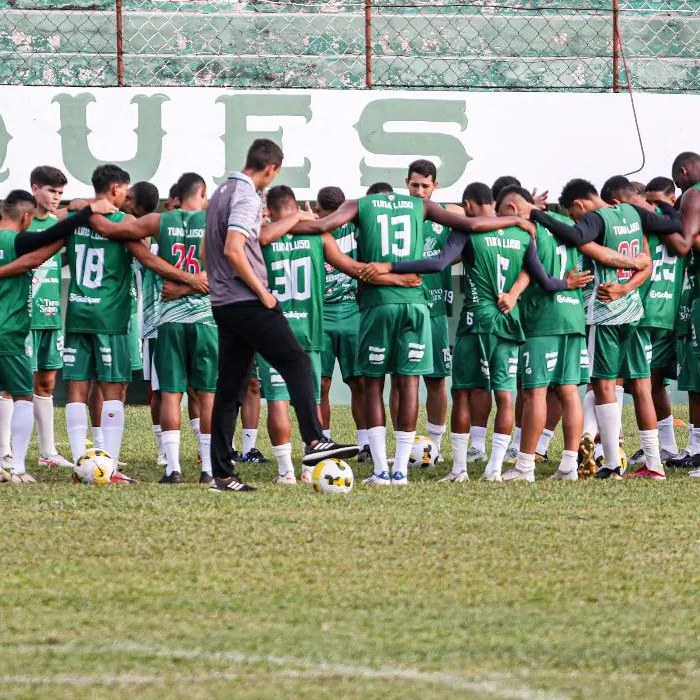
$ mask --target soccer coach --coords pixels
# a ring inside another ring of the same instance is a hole
[[[280,171],[283,159],[282,149],[269,139],[256,139],[250,147],[243,170],[232,172],[225,183],[216,190],[208,204],[205,231],[207,269],[213,314],[218,328],[219,347],[217,383],[212,415],[211,457],[214,478],[209,491],[220,492],[255,491],[253,487],[243,483],[234,470],[231,445],[237,416],[251,376],[254,354],[258,353],[277,370],[286,383],[306,448],[303,464],[313,465],[328,457],[350,457],[357,454],[358,446],[338,444],[324,439],[318,417],[313,386],[311,361],[295,337],[275,297],[267,288],[267,275],[259,240],[262,223],[262,202],[259,193],[271,184]],[[300,212],[291,216],[295,224],[302,217]]]

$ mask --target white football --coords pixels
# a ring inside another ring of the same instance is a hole
[[[352,470],[348,464],[342,460],[337,458],[329,458],[320,462],[313,468],[312,479],[313,488],[316,492],[323,493],[339,493],[346,494],[351,491],[354,483],[354,476]]]
[[[103,485],[111,483],[111,479],[115,471],[114,463],[112,458],[108,453],[101,449],[92,448],[86,451],[78,460],[73,472],[73,481],[88,484],[92,484]]]
[[[439,454],[438,449],[434,442],[427,437],[417,435],[414,439],[408,463],[409,468],[432,468],[435,464]]]

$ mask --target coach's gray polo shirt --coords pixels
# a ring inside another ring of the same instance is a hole
[[[248,239],[245,248],[246,256],[257,276],[267,288],[267,273],[259,242],[260,231],[262,220],[262,202],[252,180],[241,172],[233,172],[224,184],[218,187],[208,204],[206,219],[206,264],[212,306],[219,306],[238,302],[258,299],[257,295],[241,280],[224,254],[225,241],[229,230],[239,231]]]

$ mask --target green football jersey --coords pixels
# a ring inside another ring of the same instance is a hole
[[[61,252],[54,255],[33,271],[31,291],[31,329],[58,329],[62,328],[61,311],[61,273],[62,265]],[[43,231],[58,222],[58,217],[49,214],[46,219],[33,219],[28,231]]]
[[[520,342],[525,341],[521,325],[519,308],[517,304],[509,314],[504,314],[497,308],[497,298],[501,293],[509,291],[521,271],[526,251],[531,242],[529,234],[518,227],[509,227],[487,233],[470,236],[473,256],[464,256],[465,280],[465,296],[457,332],[458,334],[475,333],[492,334],[503,338]]]
[[[152,339],[157,337],[157,328],[160,315],[160,311],[162,284],[162,278],[150,269],[146,268],[142,268],[142,335],[143,339]],[[150,248],[153,255],[158,255],[159,248],[157,243],[152,243]]]
[[[592,299],[595,288],[595,281],[593,280],[582,289],[582,295],[585,312],[588,310]],[[581,271],[587,271],[594,275],[595,269],[593,260],[587,256],[581,253],[579,256],[579,266]],[[552,215],[552,212],[547,212],[551,215]]]
[[[26,273],[0,280],[0,327],[2,331],[0,335],[0,355],[16,355],[25,353],[25,341],[30,329],[30,315],[31,301],[30,296],[31,274]],[[17,257],[15,251],[15,242],[18,232],[2,228],[0,232],[0,267],[13,262]]]
[[[346,302],[356,303],[357,295],[357,280],[338,270],[326,262],[325,267],[325,287],[324,304],[334,304]],[[331,233],[341,251],[353,259],[357,259],[357,242],[355,236],[355,226],[351,223],[347,223]]]
[[[424,274],[422,279],[431,304],[430,311],[431,317],[443,316],[447,315],[448,305],[452,303],[452,276],[451,265],[441,272]],[[429,258],[439,255],[447,242],[450,233],[450,229],[434,222],[424,220],[424,247],[423,258]],[[446,208],[444,204],[441,208]]]
[[[644,315],[639,325],[645,327],[674,330],[677,319],[684,276],[685,258],[679,257],[670,252],[659,236],[655,234],[648,234],[648,240],[652,265],[652,275],[640,289],[644,310]],[[663,213],[657,209],[658,214]]]
[[[424,233],[424,212],[422,199],[396,194],[380,194],[360,198],[358,220],[359,226],[356,232],[358,247],[358,260],[365,262],[392,262],[422,260],[425,246]],[[364,285],[361,289],[360,306],[364,308],[387,304],[427,304],[428,300],[424,286],[414,288]]]
[[[297,236],[288,234],[262,248],[263,256],[267,267],[269,287],[279,302],[292,330],[302,347],[307,351],[320,351],[323,347],[323,302],[325,287],[325,271],[322,236]]]
[[[597,210],[605,224],[603,245],[622,255],[634,258],[643,251],[641,221],[635,209],[630,204],[620,204],[613,207],[604,207]],[[591,325],[619,325],[639,322],[643,315],[643,308],[640,294],[638,289],[617,300],[607,303],[600,301],[594,293],[588,308],[587,322]],[[632,277],[632,270],[607,267],[594,262],[595,287],[602,283],[624,284]]]
[[[683,269],[683,285],[679,303],[678,313],[676,321],[676,335],[680,338],[688,337],[691,333],[691,315],[692,295],[690,275],[688,269]]]
[[[204,271],[204,264],[201,258],[201,244],[204,236],[206,217],[206,211],[186,211],[178,208],[160,215],[159,256],[178,269],[194,274]],[[167,323],[200,323],[214,325],[209,294],[191,294],[176,300],[161,300],[159,325]]]
[[[551,294],[545,291],[537,284],[532,282],[525,291],[520,302],[523,330],[527,337],[558,335],[585,334],[585,314],[581,290],[564,290]],[[564,245],[549,231],[538,223],[536,240],[538,256],[546,272],[550,275],[563,279],[568,271],[578,265],[578,252],[576,248]],[[561,215],[549,214],[569,225],[574,225],[571,220]]]
[[[106,239],[88,227],[84,226],[77,228],[67,240],[67,254],[71,275],[67,308],[66,331],[74,333],[123,335],[128,332],[131,308],[130,291],[132,271],[132,256],[121,242]],[[109,221],[121,222],[127,215],[119,211],[108,216]]]

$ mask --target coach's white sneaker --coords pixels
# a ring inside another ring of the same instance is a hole
[[[297,481],[293,471],[289,471],[282,475],[278,475],[275,483],[281,485],[296,485]]]
[[[73,463],[69,461],[59,454],[55,454],[46,456],[40,456],[38,460],[39,466],[58,467],[67,468],[73,468]]]
[[[11,470],[9,481],[13,484],[32,484],[36,483],[36,479],[32,475],[27,472],[19,473]]]
[[[513,467],[502,474],[501,479],[503,482],[510,481],[522,481],[530,483],[535,483],[535,476],[534,471],[523,471],[515,467]]]
[[[560,471],[562,470],[558,469],[551,475],[550,480],[559,481],[578,481],[578,473],[576,469],[568,472]]]
[[[369,477],[361,482],[364,484],[391,485],[391,478],[388,471],[383,471],[379,473],[374,473]]]
[[[469,447],[467,454],[467,462],[472,463],[482,461],[486,461],[487,457],[486,453],[473,447]]]
[[[302,473],[300,479],[301,482],[308,484],[312,483],[312,477],[313,469],[312,467],[304,466],[302,469]]]
[[[451,470],[448,474],[438,480],[438,483],[464,483],[469,481],[469,476],[467,471],[465,470],[458,472]]]

